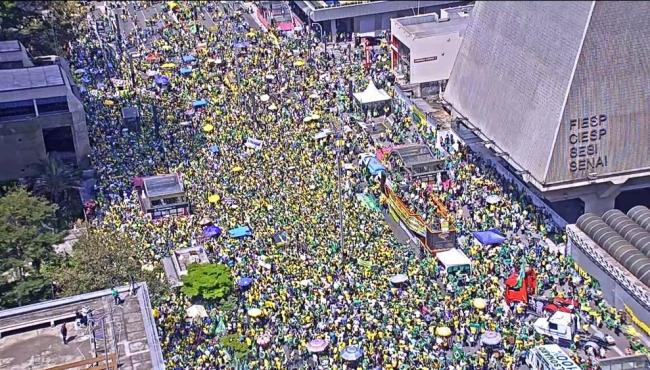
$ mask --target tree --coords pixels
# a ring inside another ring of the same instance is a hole
[[[230,353],[234,355],[237,360],[241,360],[245,358],[249,353],[250,347],[247,342],[243,340],[239,335],[234,334],[230,334],[223,337],[219,340],[219,344],[223,347]]]
[[[55,54],[76,37],[75,33],[81,20],[81,14],[78,2],[74,1],[6,1],[2,0],[0,4],[0,39],[10,40],[16,39],[22,42],[35,56]]]
[[[3,293],[0,297],[0,307],[9,307],[30,303],[46,298],[50,289],[50,283],[42,274],[43,263],[53,258],[54,253],[51,246],[62,241],[63,233],[57,231],[49,225],[54,224],[57,207],[46,200],[32,195],[23,188],[14,188],[0,198],[0,271],[3,277],[0,281],[0,289]]]
[[[33,165],[34,170],[38,174],[32,179],[33,193],[47,197],[51,201],[55,203],[60,204],[65,198],[69,197],[70,191],[79,189],[79,176],[73,168],[57,158],[53,157],[48,154],[46,158]]]
[[[228,297],[233,289],[233,281],[232,274],[228,266],[221,264],[190,264],[188,267],[188,274],[182,277],[183,284],[181,291],[186,295],[192,298],[199,297],[208,300],[219,300]]]
[[[137,282],[146,281],[153,295],[163,292],[166,288],[159,278],[160,268],[149,271],[145,270],[139,258],[138,250],[127,236],[116,230],[109,230],[87,226],[86,230],[73,246],[71,255],[56,261],[49,265],[45,273],[53,281],[64,296],[74,295],[108,288],[115,286],[128,284],[132,278]]]

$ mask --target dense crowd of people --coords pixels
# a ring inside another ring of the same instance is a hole
[[[505,181],[451,136],[442,137],[436,155],[446,153],[447,185],[408,182],[404,176],[388,173],[401,197],[428,220],[435,218],[435,207],[429,200],[434,193],[455,217],[459,246],[473,261],[471,273],[465,281],[446,274],[431,255],[417,258],[412,250],[396,240],[382,212],[360,205],[357,193],[380,198],[380,183],[358,166],[345,166],[340,175],[345,224],[339,225],[336,151],[343,163],[357,165],[360,152],[376,152],[366,133],[342,114],[354,105],[347,93],[350,80],[357,91],[364,90],[370,75],[379,86],[391,90],[386,63],[376,63],[365,71],[361,62],[362,53],[347,44],[328,46],[327,55],[315,34],[297,33],[293,37],[251,30],[240,12],[212,9],[214,26],[208,27],[201,23],[207,8],[205,2],[168,2],[165,10],[123,40],[123,53],[115,65],[108,65],[100,41],[90,34],[80,36],[73,58],[75,69],[85,69],[80,78],[89,119],[93,165],[98,175],[97,198],[100,216],[94,221],[98,228],[130,234],[145,266],[156,265],[174,249],[190,246],[200,238],[202,220],[207,219],[224,230],[248,225],[254,237],[201,239],[212,260],[230,265],[235,279],[253,278],[250,288],[237,290],[237,303],[233,309],[208,304],[209,318],[188,321],[186,310],[192,303],[178,292],[164,298],[156,308],[159,333],[168,369],[200,369],[233,368],[236,358],[218,342],[221,335],[234,334],[250,347],[250,356],[241,360],[251,369],[319,368],[448,369],[517,369],[528,349],[543,342],[521,308],[503,304],[503,281],[524,262],[537,270],[540,291],[574,297],[616,329],[623,324],[622,318],[603,303],[596,290],[577,273],[570,259],[547,248],[547,240],[562,242],[562,232],[510,183]],[[135,177],[166,173],[181,173],[193,215],[152,220],[142,213],[132,181]],[[394,143],[417,142],[435,143],[438,133],[427,125],[414,125],[409,115],[396,108],[392,115],[394,124],[385,137]],[[476,246],[469,232],[496,227],[507,235],[507,243],[495,251]],[[131,105],[139,107],[142,124],[137,130],[122,123],[120,108]],[[504,339],[500,348],[490,351],[478,345],[480,335],[487,330],[499,332]],[[341,140],[313,138],[324,129],[340,127]],[[357,346],[364,353],[354,362],[344,360],[343,353],[348,346]],[[278,246],[271,238],[278,232],[287,232],[288,242]],[[399,273],[409,277],[405,284],[395,285],[388,280]],[[248,138],[262,141],[259,148],[245,147]],[[485,308],[472,307],[475,297],[486,301]],[[438,327],[449,327],[449,336],[435,332]],[[497,204],[485,201],[489,194],[499,196]],[[262,315],[248,315],[251,308],[261,309]],[[123,21],[134,15],[122,13]],[[217,194],[218,202],[207,200]]]

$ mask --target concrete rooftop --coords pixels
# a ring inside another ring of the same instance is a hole
[[[97,345],[101,347],[104,343],[99,332],[101,318],[104,317],[104,331],[109,355],[117,351],[119,369],[160,369],[164,366],[160,347],[148,297],[148,290],[145,283],[138,287],[135,297],[130,295],[128,286],[117,288],[124,303],[114,306],[110,290],[106,290],[0,311],[0,369],[19,370],[29,370],[43,369],[100,356],[104,353],[97,349],[92,341],[93,336],[97,337]],[[97,326],[94,331],[89,327],[76,329],[74,324],[75,312],[85,306],[91,308]],[[64,346],[60,333],[62,322],[67,322],[69,343]]]
[[[58,65],[48,65],[36,67],[14,69],[0,70],[0,91],[8,91],[47,87],[57,86],[61,86],[65,84],[61,69]]]

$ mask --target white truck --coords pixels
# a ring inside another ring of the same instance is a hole
[[[577,315],[572,314],[560,311],[556,311],[549,319],[544,317],[537,319],[533,325],[536,332],[554,339],[559,343],[565,343],[570,344],[578,330],[580,326],[580,321]]]
[[[544,345],[535,347],[529,350],[526,359],[526,363],[531,370],[578,370],[582,369],[562,350],[562,348],[555,344],[548,345]]]

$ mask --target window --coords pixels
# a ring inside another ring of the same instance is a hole
[[[46,98],[40,99],[36,99],[36,103],[39,114],[40,115],[58,113],[65,112],[69,112],[68,102],[66,96],[60,96],[56,97]]]
[[[5,121],[15,119],[34,117],[35,115],[34,103],[33,100],[20,100],[22,101],[17,101],[0,103],[0,119]]]
[[[23,64],[22,61],[8,61],[6,62],[0,62],[0,69],[12,69],[23,68]]]
[[[64,152],[73,153],[75,152],[73,135],[72,130],[70,126],[65,126],[61,127],[43,129],[43,135],[45,147],[47,153],[54,152]]]

